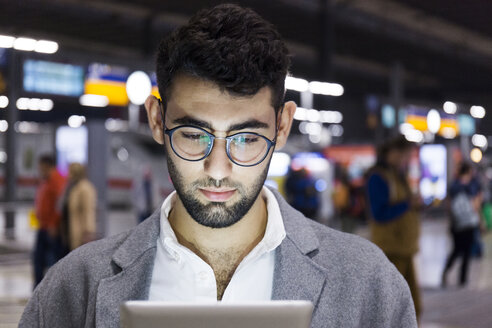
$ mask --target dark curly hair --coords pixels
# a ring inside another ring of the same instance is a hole
[[[472,172],[473,172],[472,166],[468,163],[467,162],[463,162],[459,168],[458,172],[458,176],[461,177]]]
[[[38,162],[39,164],[43,164],[52,167],[56,165],[56,160],[54,155],[50,154],[43,154],[39,157]]]
[[[233,95],[242,96],[248,96],[256,94],[260,89],[266,86],[270,87],[272,92],[272,105],[276,112],[281,108],[284,101],[284,81],[289,69],[290,61],[287,49],[275,27],[257,14],[253,10],[230,4],[222,4],[211,9],[201,10],[190,19],[188,24],[177,29],[161,41],[157,55],[157,67],[156,72],[159,91],[161,97],[169,97],[173,80],[177,74],[186,74],[215,83],[222,89]]]

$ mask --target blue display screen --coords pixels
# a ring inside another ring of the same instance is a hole
[[[81,66],[37,60],[25,60],[23,66],[23,87],[25,91],[32,92],[57,95],[78,97],[82,95],[84,91],[84,68]]]

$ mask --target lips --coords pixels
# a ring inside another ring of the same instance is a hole
[[[210,201],[217,202],[224,202],[228,200],[233,196],[236,191],[235,189],[230,190],[204,189],[199,189],[202,194]]]

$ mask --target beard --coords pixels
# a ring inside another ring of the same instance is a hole
[[[167,163],[169,172],[172,182],[179,197],[189,215],[198,223],[204,226],[212,228],[225,228],[231,226],[243,218],[253,205],[260,193],[267,176],[269,163],[254,182],[247,188],[242,184],[234,182],[227,178],[220,180],[220,187],[234,188],[239,195],[239,200],[232,205],[226,205],[227,202],[211,202],[207,204],[203,204],[197,197],[200,188],[216,187],[216,180],[211,178],[204,178],[193,182],[187,187],[182,176],[170,156],[167,156]]]

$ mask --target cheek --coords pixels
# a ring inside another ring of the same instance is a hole
[[[189,182],[197,180],[203,177],[203,166],[198,162],[199,163],[191,162],[187,162],[182,166],[181,171],[183,175],[184,180]]]
[[[267,170],[268,164],[267,160],[256,166],[250,167],[237,167],[238,169],[231,174],[231,179],[237,182],[239,182],[245,186],[251,186],[257,183],[260,177],[265,174],[265,170]]]
[[[198,162],[192,162],[186,161],[178,157],[174,154],[172,154],[169,160],[173,162],[174,169],[179,175],[181,180],[186,183],[192,181],[196,180],[202,171],[202,165]]]

